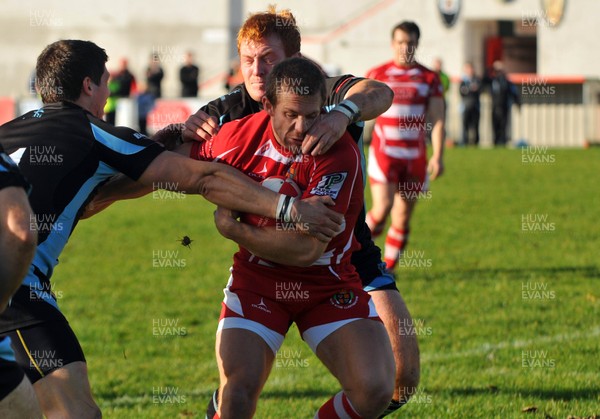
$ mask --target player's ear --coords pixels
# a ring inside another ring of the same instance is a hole
[[[273,113],[274,108],[273,106],[266,96],[263,96],[262,99],[263,109],[271,116],[273,116],[274,111]]]
[[[93,91],[92,86],[93,82],[89,76],[86,76],[83,81],[82,84],[82,95],[84,95],[91,96]]]

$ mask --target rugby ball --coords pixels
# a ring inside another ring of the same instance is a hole
[[[261,185],[275,192],[294,197],[300,197],[302,192],[296,183],[291,179],[284,176],[274,176],[264,179],[261,183]],[[259,227],[272,226],[276,226],[276,220],[272,218],[251,214],[243,213],[240,218],[242,222]]]

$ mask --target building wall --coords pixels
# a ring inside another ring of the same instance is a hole
[[[443,23],[435,0],[358,0],[347,2],[336,0],[279,0],[277,8],[292,8],[303,34],[303,53],[337,72],[363,75],[370,68],[391,58],[390,29],[401,20],[415,20],[423,30],[416,58],[428,67],[436,56],[443,59],[445,71],[457,82],[465,60],[473,61],[479,73],[483,73],[484,40],[498,32],[497,20],[512,20],[519,34],[537,34],[537,70],[539,76],[563,76],[580,75],[593,79],[600,78],[600,54],[595,54],[597,41],[600,37],[600,26],[596,21],[600,13],[600,0],[566,0],[566,9],[562,22],[557,25],[549,24],[541,8],[541,0],[463,0],[458,20],[453,27],[447,28]],[[265,10],[272,1],[252,0],[107,0],[100,2],[77,0],[3,0],[0,4],[0,41],[2,56],[0,63],[0,97],[23,98],[29,96],[28,81],[37,56],[46,44],[62,38],[89,39],[104,47],[111,59],[108,65],[109,71],[115,67],[120,57],[128,57],[131,69],[140,82],[144,80],[145,69],[151,53],[160,53],[166,75],[163,84],[164,97],[176,97],[179,93],[178,70],[186,51],[193,50],[201,67],[202,95],[205,100],[223,94],[222,80],[236,52],[235,37],[240,24],[250,12]],[[449,135],[458,138],[459,98],[454,85],[449,94]]]
[[[481,38],[495,31],[495,20],[502,19],[527,22],[532,17],[541,17],[538,27],[538,70],[541,74],[556,75],[580,74],[591,77],[599,77],[600,55],[593,53],[600,34],[600,26],[594,21],[600,13],[600,3],[596,0],[568,0],[563,21],[557,27],[544,23],[539,0],[463,0],[459,18],[454,27],[446,29],[437,10],[437,1],[391,0],[359,0],[341,3],[337,0],[282,0],[277,3],[279,8],[291,8],[296,15],[304,36],[303,50],[306,55],[347,72],[362,74],[370,67],[390,58],[389,38],[391,26],[403,19],[415,20],[422,27],[422,36],[418,54],[420,61],[428,66],[436,55],[443,58],[446,72],[458,77],[464,60],[480,61],[483,54]],[[239,24],[251,11],[264,10],[269,2],[262,0],[175,0],[168,2],[153,0],[107,0],[100,2],[73,0],[5,0],[0,3],[0,28],[3,58],[0,64],[0,95],[19,96],[27,93],[27,78],[41,49],[54,40],[67,37],[91,39],[105,48],[112,59],[127,55],[135,73],[142,78],[149,55],[156,50],[166,57],[163,65],[167,74],[164,86],[167,95],[175,96],[178,90],[177,71],[185,51],[189,49],[195,52],[203,70],[202,81],[207,82],[227,70],[229,57],[235,54],[235,48],[230,40],[237,30]],[[220,83],[214,82],[207,93],[221,92]]]
[[[541,74],[564,75],[578,74],[591,78],[600,78],[600,54],[596,53],[598,49],[598,41],[600,37],[600,25],[598,21],[600,14],[600,2],[596,0],[567,0],[567,6],[563,20],[558,26],[551,26],[547,24],[539,26],[538,39],[538,70]]]

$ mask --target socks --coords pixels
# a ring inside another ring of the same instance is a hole
[[[391,401],[387,409],[380,415],[378,419],[380,419],[394,412],[406,404],[408,402],[403,399],[402,401],[391,400]]]
[[[206,419],[219,419],[219,417],[217,413],[218,405],[218,388],[212,395],[207,407],[206,414]]]
[[[387,269],[391,271],[395,268],[402,253],[408,241],[409,231],[400,230],[391,226],[389,227],[385,243],[384,257]]]
[[[325,403],[318,411],[314,417],[314,419],[361,419],[361,416],[357,414],[346,395],[341,391]]]

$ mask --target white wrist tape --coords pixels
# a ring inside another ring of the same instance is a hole
[[[360,110],[356,104],[350,100],[346,99],[336,105],[331,111],[336,111],[342,113],[350,119],[350,123],[355,123],[360,118],[361,114]]]
[[[291,213],[292,207],[296,199],[294,197],[282,194],[280,195],[276,211],[276,219],[288,223],[292,221]]]

